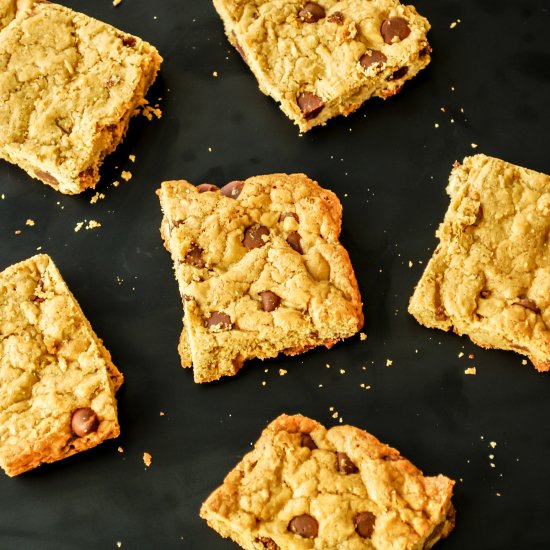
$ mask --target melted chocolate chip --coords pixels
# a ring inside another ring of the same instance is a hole
[[[387,62],[387,58],[385,54],[378,50],[370,49],[361,57],[359,61],[362,67],[366,69],[372,65],[379,64],[379,65],[383,64]]]
[[[318,448],[317,446],[311,437],[308,433],[303,433],[301,439],[301,446],[309,448],[310,450],[314,450]]]
[[[197,189],[200,193],[212,191],[218,191],[219,189],[216,185],[207,183],[203,183],[196,186]]]
[[[289,245],[296,251],[301,254],[303,254],[303,250],[301,244],[301,239],[299,233],[295,231],[291,231],[288,235],[286,240]]]
[[[39,170],[35,170],[35,176],[42,181],[46,183],[54,186],[58,186],[59,184],[58,180],[53,176],[47,172],[45,171]]]
[[[299,224],[299,218],[297,214],[293,212],[289,212],[285,211],[280,214],[279,219],[278,218],[279,223],[284,221],[287,217],[291,217],[294,218]]]
[[[298,14],[299,19],[306,23],[314,23],[325,17],[325,11],[323,7],[318,4],[314,2],[307,2]]]
[[[201,248],[196,245],[192,245],[192,246],[187,253],[184,259],[184,263],[191,265],[201,268],[205,267],[205,263],[202,257],[203,251]]]
[[[528,298],[522,298],[517,302],[515,302],[515,305],[519,305],[534,312],[538,314],[540,314],[540,309],[533,300],[532,300]]]
[[[340,473],[347,474],[357,473],[359,470],[355,464],[351,460],[347,454],[343,452],[337,452],[337,458],[338,470]]]
[[[269,229],[264,226],[254,226],[246,229],[244,234],[243,241],[243,245],[249,250],[255,249],[260,247],[264,245],[266,241],[263,237],[267,237],[269,234]]]
[[[383,20],[380,30],[380,32],[386,44],[392,44],[397,36],[399,40],[402,40],[409,36],[410,30],[407,20],[401,17],[396,16]]]
[[[267,312],[273,311],[279,307],[281,299],[278,295],[271,291],[264,291],[259,293],[261,300],[262,309]]]
[[[236,199],[241,193],[244,186],[244,182],[240,180],[235,180],[228,183],[221,188],[220,191],[223,195],[227,197]]]
[[[392,73],[388,79],[389,80],[397,80],[404,77],[408,72],[408,67],[405,66],[398,69]]]
[[[316,519],[311,516],[307,514],[302,514],[302,515],[294,517],[290,522],[288,526],[288,530],[302,537],[307,538],[315,538],[318,533],[318,523]]]
[[[72,430],[77,436],[82,437],[96,431],[99,426],[99,420],[94,410],[88,407],[76,409],[73,413],[71,421],[71,426]]]
[[[217,328],[221,330],[226,330],[232,327],[231,319],[229,315],[223,312],[213,311],[206,322],[208,328]]]
[[[372,512],[367,511],[358,513],[355,518],[355,522],[356,532],[363,538],[370,538],[373,534],[376,517]]]
[[[271,538],[267,537],[256,537],[255,542],[262,544],[264,549],[269,550],[280,550],[280,548]]]
[[[315,94],[311,92],[304,92],[299,95],[297,99],[297,103],[302,113],[306,119],[310,119],[314,118],[319,115],[322,110],[324,106],[324,102],[320,97]]]
[[[343,24],[344,20],[344,16],[342,12],[336,11],[329,15],[330,16],[326,19],[330,22],[332,22],[340,25]]]

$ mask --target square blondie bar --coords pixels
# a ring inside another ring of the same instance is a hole
[[[164,182],[158,192],[163,213],[161,232],[166,247],[171,254],[184,306],[184,334],[178,344],[183,366],[193,366],[195,382],[206,382],[237,373],[246,359],[274,357],[280,353],[294,355],[320,345],[331,347],[335,342],[354,335],[363,325],[362,302],[349,256],[339,241],[342,208],[337,196],[302,174],[270,174],[231,182],[221,188],[209,184],[193,185],[185,180]]]
[[[118,436],[119,432],[115,394],[123,382],[123,376],[113,364],[109,353],[88,322],[79,305],[63,280],[59,271],[49,256],[41,254],[11,266],[0,273],[0,465],[9,476],[14,476],[48,462],[54,462],[96,445],[106,439]]]
[[[389,549],[412,550],[429,549],[440,539],[447,536],[454,527],[454,509],[451,499],[454,481],[442,475],[427,477],[396,450],[382,443],[369,433],[352,426],[341,425],[327,429],[314,420],[300,415],[281,415],[266,427],[254,447],[226,477],[223,483],[203,503],[199,514],[223,537],[229,537],[246,550],[327,549]]]
[[[550,371],[550,257],[548,243],[550,228],[550,176],[481,154],[465,158],[462,163],[456,163],[450,175],[447,191],[450,197],[450,205],[436,233],[439,243],[410,299],[409,312],[423,325],[467,335],[480,346],[514,351],[527,356],[538,370]]]
[[[99,169],[105,156],[112,152],[124,137],[131,117],[145,102],[145,94],[155,78],[162,60],[154,47],[138,38],[88,16],[53,3],[38,1],[13,1],[7,3],[0,15],[5,26],[0,28],[0,158],[18,165],[29,174],[63,193],[75,194],[96,185],[99,179]]]
[[[398,0],[365,1],[361,0],[307,2],[303,0],[214,0],[214,5],[223,22],[228,39],[238,51],[257,79],[261,91],[276,100],[284,113],[304,132],[317,125],[324,125],[328,119],[341,114],[346,115],[356,110],[370,97],[375,96],[385,99],[397,93],[403,85],[429,63],[431,50],[426,35],[430,27],[428,21],[417,13],[414,7],[400,4]]]

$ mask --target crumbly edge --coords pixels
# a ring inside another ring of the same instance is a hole
[[[83,437],[74,438],[68,443],[65,438],[57,439],[53,436],[41,441],[34,442],[32,448],[22,445],[20,454],[7,458],[2,457],[0,465],[9,477],[13,477],[35,468],[44,463],[51,463],[73,455],[77,453],[94,447],[105,440],[117,437],[120,433],[120,427],[117,421],[111,423],[105,419],[100,424],[98,430]],[[116,404],[115,393],[123,383],[123,376],[111,361],[110,354],[93,330],[75,298],[64,281],[57,267],[51,258],[45,254],[39,254],[24,261],[13,265],[2,272],[1,277],[9,279],[10,273],[19,269],[24,264],[31,262],[37,263],[42,273],[49,271],[49,276],[62,286],[72,306],[83,323],[90,339],[96,346],[105,364],[107,381],[111,390],[114,407],[116,412]]]
[[[294,433],[320,434],[337,448],[353,447],[356,453],[363,453],[373,460],[383,460],[383,456],[391,456],[396,478],[404,474],[421,477],[439,497],[440,513],[432,528],[426,532],[416,543],[407,545],[403,550],[427,550],[433,547],[436,542],[448,536],[455,524],[455,510],[451,501],[454,484],[453,480],[442,475],[427,477],[396,450],[382,443],[369,433],[351,426],[338,426],[327,430],[318,422],[299,414],[290,416],[283,414],[270,423],[262,433],[253,450],[246,454],[238,465],[227,474],[222,485],[215,489],[201,505],[199,516],[206,520],[207,524],[224,538],[229,538],[247,550],[265,550],[266,546],[258,539],[259,531],[245,530],[242,525],[236,524],[226,515],[232,503],[239,500],[239,484],[246,471],[257,462],[259,453],[265,448],[271,446],[277,432],[283,431]]]
[[[116,124],[111,123],[98,126],[94,135],[89,137],[94,142],[93,152],[86,166],[78,173],[69,173],[63,170],[63,166],[52,163],[45,164],[33,156],[31,151],[26,152],[7,147],[0,151],[0,157],[17,165],[24,170],[32,177],[64,194],[79,194],[88,188],[92,188],[96,186],[100,178],[99,170],[105,157],[114,151],[124,138],[129,126],[131,117],[139,113],[139,108],[147,103],[145,96],[149,88],[155,80],[162,61],[161,57],[155,47],[137,37],[119,30],[103,22],[99,22],[107,28],[112,29],[125,38],[130,38],[136,41],[136,49],[141,51],[142,63],[141,78],[135,88],[133,96],[129,100],[122,116]],[[59,5],[40,0],[33,3],[29,2],[26,6],[17,13],[17,17],[9,25],[17,25],[19,20],[35,9],[55,9],[76,14],[80,17],[93,18]]]

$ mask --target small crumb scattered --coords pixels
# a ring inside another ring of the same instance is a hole
[[[346,370],[345,372],[345,369],[341,369],[339,370],[340,374],[345,374]]]
[[[84,222],[78,222],[75,227],[74,230],[76,232],[80,231],[81,227],[82,228],[84,224]]]
[[[146,452],[144,452],[143,455],[143,461],[146,467],[150,467],[152,463],[152,456],[150,453]]]
[[[118,187],[120,184],[121,183],[117,180],[115,180],[112,185],[115,187]]]
[[[527,360],[523,359],[522,361],[522,365],[527,365]]]
[[[326,368],[330,368],[330,364],[327,363],[326,366]]]
[[[90,204],[94,204],[98,202],[98,200],[101,200],[105,198],[105,195],[103,194],[104,193],[96,192],[94,196],[92,196],[90,200]]]
[[[125,170],[121,172],[121,178],[126,181],[129,181],[132,177],[132,173],[128,171]]]
[[[129,160],[134,163],[136,159],[136,156],[134,154],[130,154],[129,156]]]
[[[34,220],[33,220],[29,218],[30,219],[27,219],[25,223],[26,223],[27,226],[34,226],[35,224]]]
[[[218,77],[218,73],[217,71],[213,71],[212,75],[214,76],[212,77]]]
[[[461,20],[460,19],[456,19],[458,20],[451,22],[450,26],[450,30],[451,29],[457,28],[456,27],[460,22],[461,24]]]
[[[471,147],[472,149],[476,149],[478,146],[479,145],[475,143],[471,143]]]
[[[389,359],[388,359],[386,361],[386,366],[388,366],[388,367],[393,365],[393,360]]]
[[[364,333],[362,332],[358,335],[360,336],[360,340],[363,341],[367,340],[367,335]]]
[[[469,354],[468,356],[468,360],[469,359],[471,360],[475,358],[475,355],[473,354]]]
[[[412,268],[413,266],[413,262],[409,260],[408,265],[409,268]]]
[[[120,445],[117,449],[117,450],[119,453],[123,453],[124,451],[124,450]]]
[[[467,375],[476,375],[477,371],[476,372],[476,367],[473,367],[465,369],[464,373]]]
[[[115,7],[119,5],[122,1],[123,0],[113,0],[113,6],[115,6]]]
[[[459,352],[458,354],[458,358],[462,358],[464,355],[464,353],[463,352]]]
[[[165,416],[165,413],[162,411],[160,411],[159,416]]]
[[[118,548],[121,548],[122,547],[122,543],[123,542],[119,541],[118,540],[116,544]],[[122,1],[120,0],[114,0],[113,4],[116,5]]]
[[[497,443],[493,441],[492,441],[488,444],[493,448],[495,448],[497,445]]]
[[[262,386],[266,386],[267,384],[267,383],[265,380],[261,382]]]
[[[141,112],[142,115],[150,121],[153,119],[153,116],[156,116],[159,120],[162,116],[162,112],[158,105],[158,104],[153,107],[151,105],[147,104],[143,108]]]
[[[439,128],[439,124],[437,123],[435,123],[434,126],[435,128]]]
[[[3,201],[5,199],[5,195],[6,194],[2,193],[1,198]]]
[[[502,496],[501,495],[501,493],[497,492],[496,495],[498,497]]]
[[[282,376],[286,375],[288,371],[285,369],[281,369],[283,368],[279,369],[279,375]]]
[[[88,225],[86,227],[87,230],[101,227],[101,223],[95,220],[90,220],[88,223]]]

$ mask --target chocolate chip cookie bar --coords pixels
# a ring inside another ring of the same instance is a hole
[[[336,342],[353,335],[363,326],[361,298],[348,254],[339,241],[342,208],[337,196],[302,174],[271,174],[231,182],[220,188],[210,184],[195,186],[184,180],[163,182],[158,192],[163,213],[161,232],[166,247],[171,253],[184,306],[184,330],[179,347],[183,366],[193,365],[195,382],[205,382],[236,373],[248,358],[271,358],[281,353],[294,355],[320,345],[330,347]]]
[[[430,27],[428,21],[417,13],[414,7],[400,4],[398,0],[351,1],[323,0],[308,2],[301,0],[212,0],[223,21],[227,37],[253,72],[263,93],[275,99],[284,113],[304,132],[317,125],[324,125],[328,119],[341,114],[346,115],[356,110],[369,98],[375,96],[385,99],[398,93],[403,85],[429,63],[431,50],[426,35]]]
[[[123,381],[123,376],[113,364],[109,353],[93,330],[50,257],[42,253],[9,267],[0,274],[0,465],[9,476],[15,476],[47,462],[53,462],[95,446],[106,439],[118,436],[119,432],[115,394]]]
[[[447,536],[454,527],[454,509],[451,499],[454,481],[442,475],[427,477],[396,450],[382,443],[369,433],[351,426],[341,425],[327,429],[312,419],[299,415],[282,415],[266,427],[254,447],[226,477],[222,485],[215,490],[202,505],[200,514],[221,536],[230,538],[246,550],[327,549],[391,549],[410,550],[429,549],[440,539]]]
[[[138,38],[85,15],[53,3],[38,1],[8,0],[0,15],[5,25],[0,31],[0,158],[18,165],[31,176],[65,194],[75,194],[96,185],[99,179],[99,170],[105,156],[113,151],[124,137],[131,117],[146,102],[145,94],[155,78],[162,59],[154,47]]]
[[[550,231],[550,176],[483,155],[464,158],[462,164],[456,163],[451,173],[447,189],[450,199],[450,205],[436,233],[439,243],[420,280],[410,301],[409,312],[423,325],[470,336],[472,341],[483,347],[511,350],[527,356],[539,371],[550,371],[550,257],[548,253],[548,235]]]

